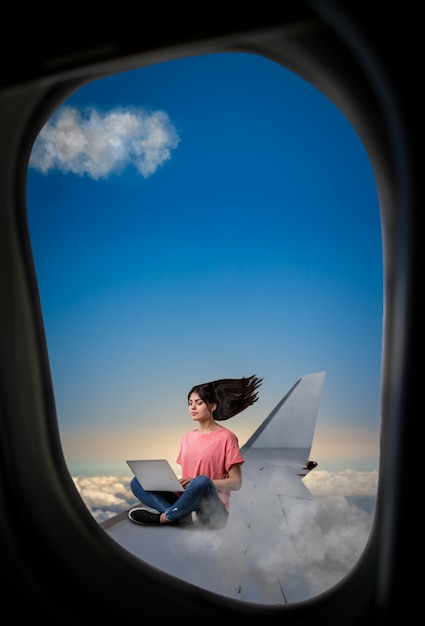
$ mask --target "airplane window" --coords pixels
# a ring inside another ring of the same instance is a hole
[[[167,458],[178,474],[176,459],[182,434],[192,427],[185,396],[192,385],[219,378],[258,375],[264,379],[257,403],[226,424],[244,444],[300,376],[326,371],[310,458],[319,465],[302,480],[315,498],[307,513],[293,509],[291,547],[283,529],[289,602],[312,597],[335,585],[358,561],[367,541],[372,522],[377,488],[383,303],[383,267],[379,207],[373,171],[363,145],[348,121],[323,94],[288,70],[267,59],[251,54],[229,53],[176,60],[99,79],[73,92],[43,127],[33,147],[27,175],[28,220],[46,332],[58,420],[65,459],[82,498],[95,519],[102,525],[137,503],[128,485],[132,476],[125,459]],[[281,552],[268,542],[261,549],[260,573],[266,578],[283,564]],[[198,546],[203,561],[220,548],[219,541]],[[277,526],[265,510],[262,524]],[[256,591],[258,600],[267,603],[270,595]]]

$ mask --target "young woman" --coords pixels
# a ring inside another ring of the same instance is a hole
[[[196,512],[196,522],[209,527],[218,528],[223,527],[228,520],[230,495],[232,490],[239,490],[242,484],[242,474],[241,467],[244,461],[239,448],[237,437],[228,429],[216,423],[230,418],[254,403],[258,399],[257,390],[263,380],[254,375],[247,378],[233,379],[222,379],[194,386],[188,394],[189,413],[198,426],[183,436],[177,460],[182,470],[180,482],[184,489],[181,494],[145,491],[134,476],[130,485],[133,493],[143,504],[156,512],[143,507],[132,508],[128,514],[131,521],[140,524],[176,524],[183,525],[192,523],[192,512]]]

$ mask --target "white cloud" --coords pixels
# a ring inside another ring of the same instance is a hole
[[[129,487],[129,478],[118,478],[115,476],[106,476],[84,477],[79,476],[73,478],[76,487],[83,501],[95,519],[100,523],[116,514],[126,510],[136,503],[136,501]]]
[[[172,149],[176,148],[180,140],[174,127],[164,111],[148,112],[141,108],[120,108],[104,113],[92,108],[82,111],[74,107],[63,106],[46,124],[39,133],[31,154],[29,166],[45,174],[53,170],[84,176],[97,180],[122,171],[129,165],[133,165],[144,178],[151,176],[170,158]]]
[[[336,494],[346,496],[376,496],[378,485],[378,471],[356,471],[349,469],[335,472],[320,470],[314,470],[308,474],[304,480],[305,484],[312,493],[317,496],[328,496]]]

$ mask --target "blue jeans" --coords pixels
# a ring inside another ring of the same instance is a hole
[[[220,500],[213,482],[209,477],[202,475],[192,480],[180,496],[171,492],[150,492],[143,489],[136,477],[131,480],[130,487],[134,495],[145,505],[165,514],[169,522],[177,522],[182,518],[188,518],[194,510],[197,515],[197,520],[203,525],[213,528],[223,528],[228,521],[228,513]]]

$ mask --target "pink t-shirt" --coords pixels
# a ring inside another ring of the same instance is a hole
[[[229,468],[235,464],[243,464],[244,460],[239,449],[238,440],[235,434],[223,426],[214,431],[200,433],[193,430],[185,434],[182,439],[179,453],[176,460],[182,469],[182,477],[190,477],[194,478],[200,475],[205,475],[213,479],[227,478]],[[224,507],[229,511],[230,490],[217,492]]]

